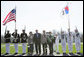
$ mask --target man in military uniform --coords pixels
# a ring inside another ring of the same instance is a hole
[[[70,33],[70,29],[68,29],[67,40],[68,44],[69,54],[72,54],[73,44],[73,36],[71,32]]]
[[[53,43],[54,35],[53,37],[50,31],[49,34],[48,41],[49,49],[50,53],[48,54],[53,55]]]
[[[21,41],[23,50],[23,54],[21,55],[25,55],[26,53],[26,46],[27,40],[28,36],[27,38],[27,33],[25,33],[25,30],[22,30],[21,37]]]
[[[15,54],[14,55],[18,54],[18,43],[20,39],[19,38],[19,33],[18,35],[17,31],[16,29],[14,33],[12,33],[12,35],[14,38],[13,42],[15,47]]]
[[[61,41],[63,53],[63,56],[68,56],[68,54],[66,54],[66,42],[65,35],[64,31],[61,31]]]
[[[41,41],[43,48],[43,55],[47,55],[47,36],[45,30],[43,30],[43,34],[41,36]]]
[[[9,32],[9,31],[8,29],[7,34],[5,34],[4,39],[5,37],[6,47],[6,54],[4,55],[8,55],[10,51],[10,47],[9,49],[10,44],[8,43],[10,43],[10,39],[11,35]]]
[[[58,32],[55,37],[56,37],[55,44],[56,44],[56,49],[55,49],[57,54],[61,54],[59,53],[59,39],[60,39],[60,34]],[[57,49],[57,50],[56,49]]]
[[[80,53],[81,47],[81,43],[80,39],[81,37],[79,33],[77,28],[76,27],[75,33],[74,37],[75,35],[75,45],[77,52],[77,54],[84,55]]]
[[[56,33],[54,33],[53,36],[54,36],[53,43],[53,51],[56,52],[56,46],[55,42],[56,38]]]

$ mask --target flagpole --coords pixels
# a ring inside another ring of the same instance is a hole
[[[16,29],[16,20],[15,22],[15,31]]]
[[[62,26],[61,28],[61,33],[62,31]]]
[[[68,15],[68,21],[69,31],[70,29],[70,22],[69,13]],[[68,5],[69,7],[69,2]]]
[[[25,32],[26,30],[26,25],[24,28]]]
[[[70,31],[70,22],[69,13],[67,17],[69,18],[67,18],[68,20],[68,27]],[[69,3],[67,1],[67,5],[69,8]]]
[[[15,31],[16,29],[16,19],[15,21]],[[16,6],[15,4],[15,8],[16,10]]]
[[[68,26],[70,30],[70,19],[68,14]]]

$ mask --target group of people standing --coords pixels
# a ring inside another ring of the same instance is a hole
[[[15,54],[18,54],[18,44],[21,40],[23,51],[22,55],[26,54],[26,47],[28,47],[28,54],[31,55],[33,54],[34,46],[35,44],[36,55],[41,55],[41,44],[43,48],[43,55],[47,55],[47,48],[49,45],[49,54],[52,55],[53,55],[54,50],[57,54],[60,54],[59,49],[59,39],[61,39],[61,43],[63,52],[63,54],[66,54],[66,37],[67,39],[68,47],[70,55],[71,53],[72,55],[73,45],[73,37],[75,37],[75,45],[77,52],[77,53],[81,53],[79,52],[81,47],[81,46],[80,42],[81,44],[80,39],[81,38],[79,33],[77,29],[76,28],[75,32],[73,36],[72,31],[71,33],[69,28],[68,31],[67,35],[64,31],[61,31],[61,34],[58,33],[54,35],[52,35],[52,32],[48,32],[50,33],[47,35],[45,30],[44,29],[42,34],[38,32],[38,31],[37,29],[35,34],[32,33],[32,31],[28,33],[30,34],[28,36],[27,34],[24,29],[23,31],[22,29],[22,33],[20,35],[16,32],[18,31],[16,29],[15,32],[11,34],[10,34],[8,30],[4,37],[6,39],[5,43],[6,41],[6,55],[9,54],[10,48],[9,49],[10,43],[10,39],[12,35],[14,38],[13,42],[15,47]],[[28,41],[28,45],[26,46],[27,41]]]

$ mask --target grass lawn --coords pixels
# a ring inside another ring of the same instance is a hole
[[[1,54],[2,54],[6,53],[6,49],[5,46],[6,48],[5,43],[4,43],[2,44],[1,45]],[[15,52],[14,44],[13,43],[9,44],[14,46],[10,46],[10,53],[12,54],[16,53]],[[18,53],[21,54],[22,52],[22,46],[18,46]],[[63,53],[61,44],[59,44],[59,52],[62,53]],[[76,53],[75,43],[73,43],[73,53]],[[68,46],[67,42],[66,45],[66,53],[69,53]],[[83,43],[81,43],[81,48],[80,52],[83,53]],[[28,50],[26,46],[26,54]],[[23,45],[21,43],[17,45]]]

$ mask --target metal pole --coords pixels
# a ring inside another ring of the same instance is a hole
[[[70,22],[69,13],[68,15],[68,26],[70,30]],[[69,3],[67,1],[67,5],[69,8]]]
[[[15,31],[16,29],[16,21],[15,23]]]
[[[70,30],[70,19],[68,14],[68,26]]]
[[[24,28],[25,32],[26,30],[26,25]]]
[[[16,29],[16,19],[15,21],[15,31]],[[16,10],[16,6],[15,4],[15,8]]]

